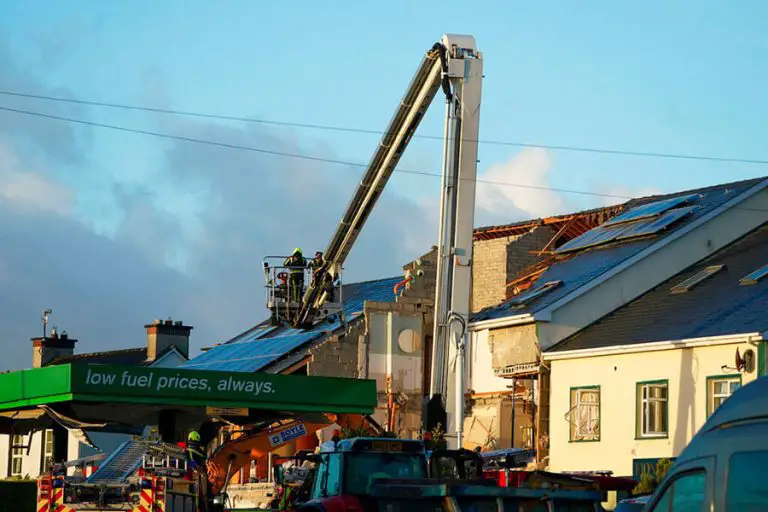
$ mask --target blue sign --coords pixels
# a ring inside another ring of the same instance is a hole
[[[276,433],[270,434],[269,440],[272,447],[276,447],[295,439],[307,435],[307,431],[304,424],[299,424]]]

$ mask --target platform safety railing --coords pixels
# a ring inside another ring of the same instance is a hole
[[[317,268],[309,268],[311,259],[307,258],[307,267],[290,267],[283,264],[288,256],[268,256],[263,259],[263,271],[265,280],[266,304],[277,320],[292,322],[301,305],[308,287],[316,278]],[[331,279],[329,275],[324,281],[325,304],[327,304],[327,314],[340,312],[342,300],[341,271]],[[298,280],[292,277],[299,270],[303,279]]]

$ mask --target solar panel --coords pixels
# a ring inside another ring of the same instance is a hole
[[[646,218],[658,216],[677,206],[689,203],[699,198],[698,193],[689,195],[672,198],[639,206],[606,222],[602,226],[606,227],[627,222],[635,221]]]
[[[614,226],[606,227],[600,226],[591,230],[559,247],[555,252],[560,253],[583,249],[608,243],[616,239],[633,228],[634,224],[622,224]]]
[[[258,371],[273,362],[279,359],[291,351],[325,334],[325,331],[318,330],[294,335],[282,336],[253,341],[228,344],[217,346],[183,364],[182,367],[196,369],[253,372]]]
[[[669,211],[661,216],[648,219],[627,225],[628,229],[616,237],[617,240],[646,236],[655,234],[671,226],[671,225],[693,213],[697,208],[697,206],[687,206],[689,207],[680,208]]]
[[[655,234],[696,211],[697,206],[689,206],[672,210],[660,216],[649,217],[631,222],[624,222],[609,226],[603,225],[589,231],[558,248],[555,252],[560,253],[584,249],[611,242]]]

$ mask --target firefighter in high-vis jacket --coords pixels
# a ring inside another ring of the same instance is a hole
[[[303,293],[304,281],[304,272],[307,266],[307,262],[302,253],[301,248],[296,248],[293,252],[291,256],[284,261],[284,266],[289,269],[289,279],[290,301],[295,302],[299,302]]]
[[[204,450],[201,446],[201,438],[199,433],[195,431],[189,432],[186,450],[186,454],[188,461],[192,462],[194,466],[205,467],[206,457]]]

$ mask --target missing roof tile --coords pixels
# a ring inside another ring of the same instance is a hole
[[[525,293],[518,297],[511,299],[508,305],[511,308],[520,308],[526,306],[541,296],[562,285],[562,281],[558,280],[556,281],[550,281],[543,284],[539,287],[529,293]]]

